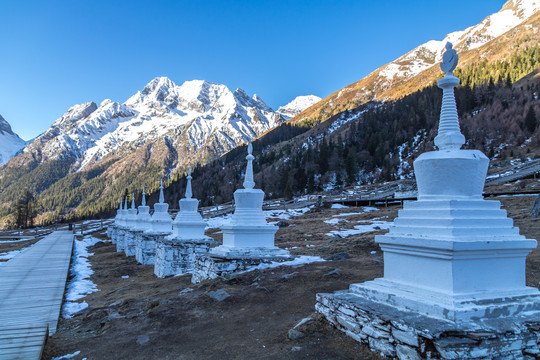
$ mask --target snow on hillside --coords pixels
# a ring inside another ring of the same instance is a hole
[[[9,123],[0,115],[0,166],[7,162],[11,158],[26,145],[26,142],[13,132]]]
[[[285,106],[280,107],[276,112],[280,114],[287,120],[293,117],[320,101],[321,99],[320,97],[313,95],[309,95],[305,96],[299,96]]]
[[[36,139],[27,151],[40,150],[46,158],[56,158],[67,154],[79,159],[79,171],[102,159],[109,154],[127,147],[131,150],[144,144],[148,141],[167,137],[177,146],[187,146],[195,151],[211,142],[214,148],[226,151],[278,125],[281,117],[269,107],[256,95],[250,97],[241,89],[232,92],[224,85],[216,84],[200,80],[186,81],[180,87],[166,77],[157,77],[122,104],[106,99],[98,106],[92,102],[74,106],[55,122],[48,131]]]
[[[458,51],[470,50],[477,48],[508,31],[522,22],[535,13],[540,10],[540,0],[509,0],[500,11],[487,17],[480,23],[464,30],[450,33],[441,41],[433,40],[421,45],[394,61],[377,70],[380,76],[390,82],[397,76],[402,79],[412,78],[442,60],[442,56],[446,42],[451,42]]]

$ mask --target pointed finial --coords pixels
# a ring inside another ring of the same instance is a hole
[[[160,188],[159,204],[160,203],[164,203],[164,199],[163,186],[163,179],[161,179]]]
[[[124,205],[124,210],[127,210],[128,208],[128,197],[126,194]]]
[[[142,196],[142,206],[146,206],[146,200],[145,187],[143,187]]]
[[[186,191],[185,196],[187,199],[191,199],[192,197],[192,193],[191,178],[192,180],[191,171],[191,166],[189,166],[187,180]]]
[[[135,196],[133,192],[132,195],[131,209],[135,209]]]
[[[122,208],[122,196],[120,199],[118,211],[119,210],[123,209]]]
[[[252,154],[253,149],[252,145],[251,140],[249,140],[248,147],[248,155],[245,157],[248,162],[245,175],[245,179],[243,183],[244,188],[247,189],[253,189],[255,185],[253,178],[253,168],[252,161],[254,160],[254,156]]]

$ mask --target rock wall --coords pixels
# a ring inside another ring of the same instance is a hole
[[[518,325],[513,323],[507,331],[497,331],[492,328],[488,330],[479,327],[475,330],[464,330],[450,322],[427,317],[417,314],[403,315],[399,311],[391,312],[384,310],[379,311],[369,306],[367,301],[352,298],[347,291],[333,294],[317,294],[316,310],[327,318],[332,324],[352,338],[358,341],[369,345],[371,349],[385,357],[413,360],[420,359],[518,359],[531,360],[540,358],[540,319],[531,319],[530,323]]]

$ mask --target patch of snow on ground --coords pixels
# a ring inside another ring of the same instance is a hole
[[[341,217],[357,215],[361,214],[361,212],[354,212],[350,213],[344,213],[333,215],[333,217]]]
[[[53,357],[52,360],[59,360],[70,359],[80,354],[80,351],[76,351],[76,352],[58,357]]]
[[[206,229],[213,228],[221,228],[221,227],[229,222],[232,216],[232,214],[226,214],[226,215],[210,218],[204,220],[206,221],[207,225]]]
[[[65,297],[65,301],[62,310],[62,316],[67,319],[72,317],[76,313],[88,307],[88,303],[84,302],[80,303],[76,302],[78,300],[93,292],[99,291],[96,284],[89,279],[94,272],[91,268],[90,262],[88,258],[94,254],[89,252],[88,253],[88,248],[103,240],[101,240],[91,236],[86,236],[81,240],[74,240],[74,246],[72,264],[70,272],[73,277],[69,282],[67,286],[67,291]]]
[[[27,238],[24,238],[20,239],[12,239],[4,240],[0,240],[0,243],[11,243],[22,242],[32,240],[32,239]]]
[[[292,266],[303,265],[315,262],[321,262],[325,260],[320,257],[316,256],[305,256],[301,255],[290,261],[280,262],[263,263],[256,266],[249,268],[241,273],[245,273],[250,271],[257,270],[280,267],[281,266]]]
[[[379,211],[379,209],[378,208],[366,206],[367,207],[363,207],[363,211],[366,212]]]
[[[332,219],[324,220],[324,222],[331,225],[335,225],[339,223],[340,222],[348,222],[348,220],[341,219],[335,218]]]
[[[310,207],[305,207],[301,208],[284,210],[283,209],[262,211],[264,214],[266,218],[276,218],[284,220],[291,219],[289,218],[294,217],[302,215],[308,212],[313,206],[308,206]]]
[[[26,248],[11,251],[3,253],[0,253],[0,260],[9,260],[13,258],[23,252],[29,248],[30,247],[26,247]]]
[[[333,209],[337,209],[348,208],[350,207],[340,204],[334,204],[330,207]]]
[[[372,224],[366,224],[354,225],[354,229],[338,230],[334,230],[325,235],[330,236],[338,235],[342,237],[346,237],[351,235],[355,235],[369,232],[387,229],[392,225],[392,222],[380,221],[372,221]],[[375,228],[378,227],[378,229]]]

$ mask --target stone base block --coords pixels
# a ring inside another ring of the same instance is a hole
[[[193,272],[195,259],[197,255],[207,254],[211,246],[213,246],[218,242],[208,237],[197,239],[168,239],[166,238],[157,240],[156,245],[156,251],[154,272],[157,277],[162,278],[166,276],[187,274]]]
[[[540,337],[540,318],[535,316],[517,322],[515,318],[501,317],[480,323],[470,322],[456,322],[430,317],[413,312],[400,310],[381,302],[370,301],[349,291],[339,291],[332,294],[317,294],[316,310],[323,315],[337,328],[356,340],[369,345],[372,350],[384,356],[402,359],[536,359],[540,351],[539,345]]]
[[[261,257],[258,251],[259,257],[248,257],[244,254],[236,258],[233,257],[230,253],[223,257],[215,254],[214,250],[220,247],[214,248],[207,254],[204,254],[195,258],[194,267],[191,283],[198,283],[207,279],[214,279],[219,277],[228,276],[246,271],[250,268],[263,263],[269,263],[278,261],[281,262],[293,260],[294,256],[289,255],[274,256],[270,255]]]
[[[116,244],[116,251],[119,252],[123,252],[125,248],[125,235],[127,231],[125,228],[120,227],[120,228],[117,229]]]
[[[164,238],[171,234],[169,233],[148,232],[144,232],[139,236],[137,236],[136,241],[136,254],[135,252],[136,259],[140,264],[150,265],[155,263],[156,245],[157,241]]]
[[[136,254],[136,241],[138,233],[142,233],[144,231],[140,231],[130,230],[132,231],[127,231],[125,237],[125,244],[124,251],[127,257],[128,256],[135,256]]]

